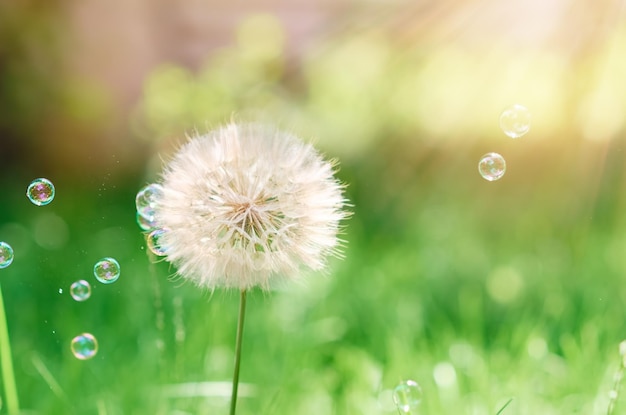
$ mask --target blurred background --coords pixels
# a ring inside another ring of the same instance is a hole
[[[0,239],[15,248],[15,263],[0,271],[21,407],[28,414],[172,414],[227,413],[239,296],[229,292],[209,293],[170,278],[176,271],[146,255],[145,237],[135,221],[135,195],[141,187],[157,178],[162,165],[189,136],[233,120],[271,122],[312,142],[330,158],[337,158],[355,214],[347,223],[345,260],[333,262],[328,276],[313,275],[304,286],[250,296],[243,351],[241,414],[398,414],[392,398],[395,386],[409,378],[420,384],[419,403],[409,409],[411,414],[605,414],[612,398],[619,414],[626,406],[621,396],[610,398],[621,359],[618,346],[626,336],[624,309],[626,298],[626,170],[624,162],[626,98],[626,24],[623,1],[528,0],[342,1],[89,0],[81,1],[0,1]],[[511,140],[498,125],[501,112],[514,103],[526,106],[533,116],[529,133]],[[26,186],[37,177],[49,178],[56,186],[56,198],[49,206],[35,207],[25,196]],[[485,181],[476,167],[483,153],[500,152],[507,162],[507,172],[499,181]],[[83,332],[94,333],[101,347],[93,360],[78,361],[69,350],[70,339]],[[123,271],[118,282],[103,286],[92,277],[93,263],[107,255],[118,260]],[[71,299],[68,286],[80,278],[92,282],[93,296],[82,304]]]

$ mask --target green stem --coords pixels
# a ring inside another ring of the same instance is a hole
[[[504,406],[500,408],[496,414],[496,415],[500,415],[504,410],[513,400],[513,398],[510,398],[504,405]]]
[[[241,358],[241,354],[243,333],[247,291],[245,289],[240,292],[240,302],[236,337],[235,360],[233,380],[230,411],[230,415],[235,415],[236,409],[238,387]]]
[[[2,370],[2,378],[4,386],[8,415],[19,415],[19,406],[17,390],[12,362],[11,349],[8,332],[6,315],[1,288],[0,289],[0,362]]]

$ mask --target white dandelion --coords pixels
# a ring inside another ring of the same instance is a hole
[[[202,287],[213,289],[217,287],[236,288],[240,290],[240,300],[230,414],[235,415],[247,290],[257,286],[267,289],[276,281],[297,279],[304,269],[319,270],[324,269],[329,256],[339,256],[341,222],[349,216],[343,194],[343,186],[334,176],[335,171],[333,163],[325,160],[312,146],[301,141],[295,136],[256,124],[230,124],[205,135],[191,138],[166,166],[160,183],[147,186],[137,196],[138,217],[143,228],[150,231],[147,244],[153,252],[175,265],[180,276]]]
[[[293,135],[255,124],[230,124],[204,135],[192,138],[167,165],[162,176],[161,191],[153,209],[155,222],[163,231],[158,240],[166,260],[175,265],[180,276],[205,288],[224,287],[245,290],[255,286],[267,288],[276,280],[297,279],[303,269],[321,270],[325,267],[328,257],[339,255],[340,241],[338,237],[342,220],[348,216],[342,185],[334,176],[334,164],[323,159],[316,150]]]

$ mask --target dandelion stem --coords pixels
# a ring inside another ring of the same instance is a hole
[[[19,412],[19,406],[17,390],[12,362],[11,349],[8,332],[6,315],[4,305],[1,288],[0,289],[0,362],[2,370],[2,380],[4,385],[7,408],[8,415],[17,415]]]
[[[230,415],[235,415],[238,389],[241,355],[242,341],[243,333],[247,291],[243,289],[240,294],[240,302],[238,318],[235,353],[235,359],[233,379],[231,400]]]

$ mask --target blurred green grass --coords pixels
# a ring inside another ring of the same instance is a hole
[[[624,219],[616,190],[623,186],[622,175],[605,174],[594,186],[595,200],[583,187],[563,186],[565,171],[553,172],[540,180],[513,173],[492,184],[482,180],[465,154],[435,155],[428,168],[442,174],[416,174],[422,165],[394,167],[404,149],[375,150],[369,159],[342,164],[341,176],[356,211],[346,230],[346,260],[333,262],[329,276],[312,275],[306,284],[271,293],[253,292],[250,298],[244,343],[242,381],[256,386],[255,396],[241,399],[240,413],[394,413],[379,395],[404,379],[414,379],[422,386],[425,397],[418,413],[493,413],[511,397],[515,400],[503,413],[603,413],[618,360],[617,346],[624,336]],[[1,273],[22,406],[37,413],[124,414],[226,412],[227,397],[167,398],[163,391],[166,384],[230,381],[238,295],[218,291],[212,294],[169,278],[175,273],[163,262],[152,263],[146,254],[144,239],[135,222],[134,195],[143,183],[119,183],[96,189],[74,188],[59,180],[55,202],[45,207],[35,207],[24,197],[26,183],[4,182],[2,239],[14,244],[15,262]],[[87,330],[99,339],[100,351],[92,361],[78,361],[69,353],[70,338]],[[93,264],[104,255],[117,258],[123,270],[119,281],[105,287],[92,277]],[[71,282],[83,278],[93,283],[93,297],[84,303],[73,302],[68,292]],[[40,358],[64,392],[57,397],[32,362]],[[436,381],[437,368],[452,365],[454,377]],[[401,182],[395,169],[415,169]],[[619,160],[607,159],[605,171],[618,168]],[[61,229],[47,229],[53,218],[61,219]],[[518,160],[509,167],[523,170],[527,167]],[[68,234],[61,242],[54,242],[59,232]]]
[[[404,47],[374,31],[330,39],[303,58],[302,67],[292,69],[280,48],[263,48],[266,29],[277,43],[276,27],[264,17],[245,26],[254,32],[215,56],[196,73],[170,63],[159,68],[146,80],[142,101],[131,117],[129,141],[143,151],[129,160],[117,157],[122,148],[103,143],[73,152],[25,154],[23,166],[13,161],[1,176],[0,238],[15,247],[15,263],[0,271],[22,408],[32,414],[168,414],[227,413],[229,394],[203,396],[194,390],[231,379],[238,296],[231,292],[206,292],[172,278],[176,270],[147,256],[144,237],[135,222],[134,194],[156,175],[152,158],[167,157],[183,133],[229,119],[268,119],[291,128],[341,162],[339,174],[356,213],[347,223],[345,260],[332,262],[328,275],[311,275],[307,282],[270,293],[253,292],[248,300],[241,379],[254,393],[240,399],[241,414],[396,414],[389,392],[402,380],[413,379],[421,385],[424,399],[415,414],[494,414],[512,398],[501,414],[605,414],[619,360],[618,345],[626,336],[624,317],[626,257],[626,170],[623,163],[624,131],[606,140],[590,140],[580,128],[574,103],[586,96],[581,86],[559,95],[576,75],[560,78],[564,70],[548,56],[540,55],[524,76],[514,71],[519,60],[496,54],[509,68],[498,72],[457,48]],[[497,128],[498,107],[523,99],[534,114],[529,136],[510,141]],[[502,180],[488,184],[477,174],[477,161],[487,151],[502,152],[509,168]],[[34,207],[24,193],[31,179],[43,175],[55,182],[58,197],[47,207]],[[70,354],[70,339],[86,330],[98,338],[100,349],[95,359],[80,362]],[[93,263],[107,255],[119,260],[123,272],[116,284],[100,285],[92,276]],[[93,284],[93,296],[83,304],[70,299],[69,285],[80,278]],[[556,94],[546,101],[543,87],[527,88],[533,78]],[[89,155],[65,170],[62,162]],[[61,390],[45,379],[48,371]],[[47,141],[32,132],[33,143]],[[626,406],[619,398],[615,414]],[[94,163],[92,171],[76,168]]]

